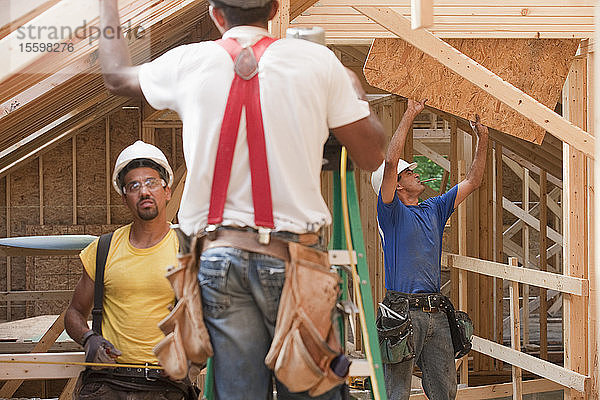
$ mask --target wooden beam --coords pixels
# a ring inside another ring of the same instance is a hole
[[[512,383],[504,383],[502,384],[495,384],[483,386],[477,386],[458,389],[456,398],[462,400],[477,400],[499,398],[512,396],[513,392],[512,387]],[[561,390],[563,387],[559,384],[546,379],[535,379],[522,382],[522,394],[528,394],[541,393]],[[427,400],[426,394],[416,394],[410,396],[410,400]]]
[[[529,293],[530,295],[529,285],[523,284],[522,290],[523,302],[523,317],[521,326],[523,337],[523,347],[527,348],[529,344]],[[530,180],[529,171],[525,168],[523,168],[522,193],[522,205],[523,211],[529,214],[530,209],[529,205],[530,199]],[[528,224],[524,224],[522,230],[522,238],[523,260],[530,260],[530,233]],[[528,267],[527,263],[523,263],[523,269]],[[511,258],[512,261],[517,259]]]
[[[458,233],[459,239],[458,246],[459,254],[466,256],[467,252],[467,214],[466,216],[467,207],[466,202],[462,201],[458,207]],[[459,295],[458,309],[466,312],[468,309],[468,275],[466,271],[459,269],[458,274],[458,297]],[[462,360],[460,371],[460,383],[463,384],[468,385],[468,355],[465,355]],[[466,168],[464,159],[460,159],[458,162],[458,181],[460,182],[466,178]],[[448,266],[452,269],[454,261],[448,258]]]
[[[62,300],[67,300],[71,298],[73,294],[73,290],[52,290],[48,291],[10,291],[0,292],[0,301],[39,301]]]
[[[548,272],[521,268],[495,262],[453,254],[448,255],[453,259],[452,266],[461,270],[468,271],[512,281],[550,289],[579,296],[587,296],[589,287],[587,279],[565,276]]]
[[[175,175],[181,175],[177,181],[176,185],[172,189],[172,194],[171,199],[167,205],[166,209],[166,213],[167,221],[173,221],[175,218],[179,209],[182,196],[185,184],[186,177],[187,171],[184,163],[177,171]]]
[[[510,313],[511,337],[511,349],[520,352],[521,345],[520,347],[521,334],[519,312],[519,282],[512,281],[509,285]],[[512,383],[513,393],[512,398],[515,400],[522,400],[522,371],[518,366],[512,365]],[[516,258],[510,256],[509,261],[509,265],[515,268],[519,266]],[[524,304],[528,303],[528,299],[524,299]]]
[[[111,160],[110,153],[110,116],[106,115],[104,119],[105,125],[105,172],[106,214],[106,221],[107,225],[111,225],[111,196],[112,186],[111,182],[112,172],[111,174],[112,169],[110,161]]]
[[[450,161],[434,151],[420,141],[414,139],[413,144],[413,148],[420,154],[427,157],[436,164],[441,167],[447,172],[450,172],[451,167],[450,165]]]
[[[564,142],[568,143],[593,159],[595,142],[594,137],[548,108],[527,94],[507,82],[432,34],[425,30],[413,31],[410,27],[410,21],[395,12],[390,8],[371,7],[356,7],[354,8],[401,38],[435,59],[447,67],[532,121]]]
[[[434,21],[434,8],[433,0],[411,0],[411,28],[414,30],[423,28],[427,28],[432,26]]]
[[[495,261],[499,263],[504,263],[503,228],[503,208],[502,204],[503,190],[503,174],[502,145],[496,141],[494,154],[495,162],[495,199],[494,203],[495,213]],[[496,342],[503,344],[503,280],[496,277],[494,294],[495,308]],[[501,361],[496,360],[496,370],[502,370]]]
[[[581,393],[585,390],[586,382],[589,378],[586,376],[533,356],[476,336],[473,336],[472,341],[473,350],[501,360],[505,362],[557,383],[565,387],[574,389]]]
[[[279,9],[275,17],[269,22],[270,26],[270,33],[278,38],[286,38],[286,33],[290,23],[291,0],[279,0]]]
[[[51,348],[64,329],[64,319],[65,311],[63,311],[43,336],[33,349],[32,353],[46,352]],[[8,364],[0,364],[2,372],[0,374],[0,379],[17,379],[15,380],[10,380],[4,384],[0,390],[0,398],[11,398],[20,386],[25,378],[23,377],[18,377],[12,378],[12,371],[17,370],[14,365]],[[31,369],[32,365],[28,365],[23,369],[27,371]],[[11,356],[5,355],[0,356],[0,360],[4,357],[8,357],[9,360]]]
[[[588,256],[587,245],[589,238],[587,220],[587,164],[586,155],[574,146],[565,144],[563,148],[563,224],[565,243],[565,253],[563,270],[565,275],[584,279],[588,278]],[[588,344],[588,299],[571,296],[564,296],[563,317],[565,358],[564,363],[566,367],[583,374],[588,374],[587,358]],[[585,129],[587,122],[587,83],[586,60],[579,58],[573,61],[564,90],[563,111],[568,118],[576,124]],[[565,391],[565,399],[585,399],[582,395],[573,391]]]
[[[541,171],[539,179],[540,179],[539,189],[540,209],[540,231],[539,250],[540,256],[539,263],[541,271],[547,271],[547,225],[547,184],[546,173],[545,171]],[[548,305],[546,295],[546,289],[540,288],[539,294],[540,302],[539,320],[540,328],[540,358],[547,360],[548,356],[547,320],[547,313]]]
[[[508,211],[512,214],[519,218],[525,223],[530,226],[539,231],[540,227],[539,220],[519,207],[509,200],[503,197],[503,205],[504,209]],[[548,237],[555,242],[561,244],[563,243],[563,236],[561,235],[553,229],[548,227]]]
[[[0,392],[8,398],[12,396],[9,391],[5,391],[5,387],[9,385],[14,387],[18,381],[19,385],[25,380],[44,379],[62,379],[75,377],[86,368],[82,366],[65,364],[61,365],[53,363],[80,363],[85,361],[85,352],[61,353],[44,353],[37,351],[29,354],[0,354],[0,378],[4,380],[9,380],[2,388]],[[27,361],[28,363],[19,364],[10,361]],[[33,364],[28,362],[39,362],[39,364]]]

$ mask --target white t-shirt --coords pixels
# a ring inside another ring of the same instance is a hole
[[[320,176],[323,146],[328,136],[328,129],[343,126],[367,117],[370,112],[368,103],[358,99],[343,66],[328,48],[301,39],[284,39],[277,41],[267,48],[259,63],[260,94],[272,196],[275,230],[299,233],[312,232],[331,222],[331,216],[320,192]],[[178,113],[183,123],[183,148],[188,173],[178,216],[181,227],[186,233],[198,232],[206,226],[214,168],[221,126],[230,87],[234,77],[233,60],[221,46],[213,42],[201,42],[175,48],[152,62],[141,66],[139,74],[140,85],[148,102],[156,109],[172,109]],[[223,218],[223,225],[255,226],[247,143],[245,117],[242,113]],[[262,28],[242,26],[228,30],[223,38],[236,38],[241,44],[254,43],[269,33]]]

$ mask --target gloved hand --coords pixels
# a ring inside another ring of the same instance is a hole
[[[86,356],[85,362],[100,363],[116,363],[116,358],[122,354],[119,350],[115,348],[113,344],[100,335],[92,331],[90,331],[84,335],[84,348]]]

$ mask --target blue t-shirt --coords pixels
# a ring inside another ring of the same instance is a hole
[[[380,192],[377,207],[379,231],[384,251],[385,275],[385,285],[387,289],[407,293],[434,293],[440,291],[442,238],[444,227],[453,210],[458,189],[457,185],[443,195],[430,198],[416,206],[405,206],[396,195],[390,204],[383,203]]]

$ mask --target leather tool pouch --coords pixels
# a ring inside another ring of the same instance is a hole
[[[338,297],[340,279],[336,273],[331,272],[327,253],[303,246],[297,243],[289,242],[290,259],[286,268],[286,278],[280,301],[274,337],[271,347],[265,359],[265,364],[274,371],[277,378],[292,392],[301,392],[308,391],[309,395],[314,397],[324,393],[343,383],[347,376],[337,376],[331,368],[331,362],[342,353],[337,333],[332,322],[332,317]]]
[[[187,236],[174,227],[178,235],[180,247],[178,257],[178,266],[168,270],[167,277],[173,287],[178,302],[169,315],[159,323],[159,327],[167,336],[155,346],[154,351],[160,363],[169,377],[176,380],[182,379],[188,374],[189,362],[198,365],[204,365],[209,357],[213,356],[213,351],[208,332],[204,323],[200,289],[197,282],[198,260],[203,248],[204,236]]]
[[[449,306],[446,311],[455,355],[455,359],[458,359],[468,354],[472,346],[471,342],[474,329],[473,323],[467,313],[462,311],[456,311],[448,299]]]
[[[379,305],[376,323],[381,354],[383,363],[391,364],[398,363],[410,360],[415,357],[413,331],[410,315],[408,299],[400,299],[390,303],[387,298]]]

